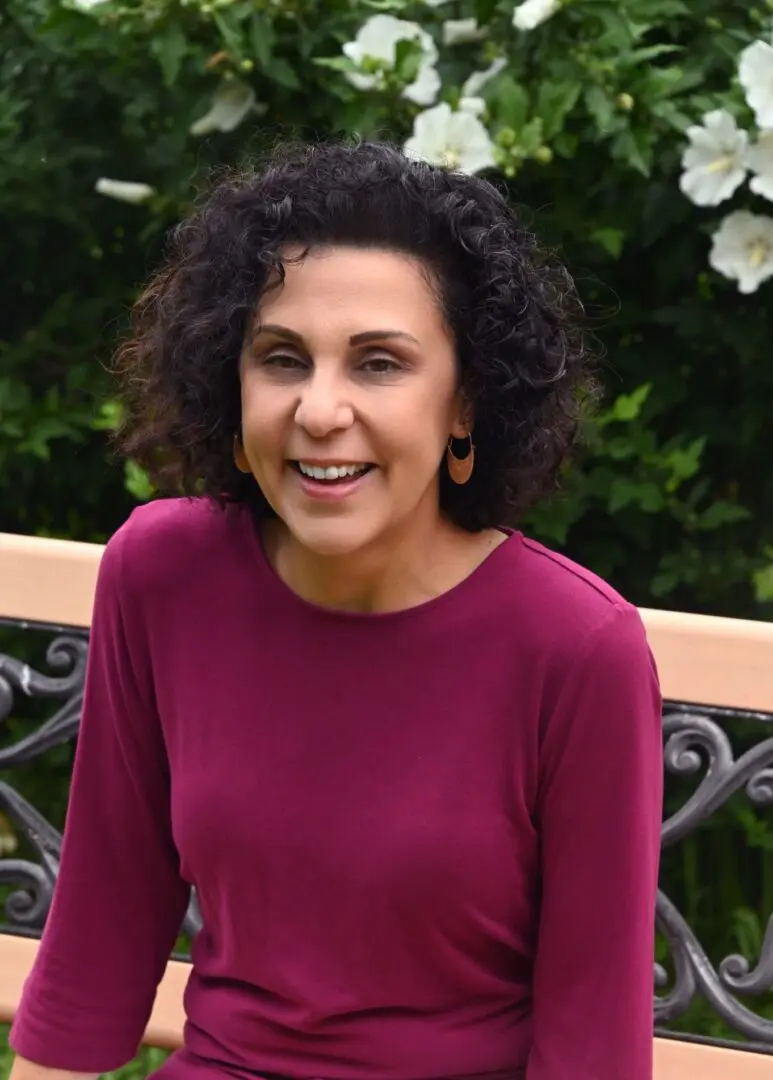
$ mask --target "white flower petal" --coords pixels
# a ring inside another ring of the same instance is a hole
[[[134,204],[142,203],[155,194],[155,189],[150,185],[143,183],[117,180],[100,176],[95,185],[95,191],[100,194],[121,201]]]
[[[404,92],[403,96],[421,105],[428,105],[435,101],[440,88],[440,79],[433,67],[438,58],[437,48],[430,34],[416,23],[385,14],[379,14],[371,17],[361,26],[354,40],[346,43],[342,47],[343,54],[358,66],[367,58],[379,61],[388,68],[394,68],[397,44],[401,41],[414,40],[418,42],[423,53],[422,62],[417,78]],[[380,78],[372,73],[347,72],[346,77],[350,84],[361,90],[377,88],[380,83]]]
[[[486,109],[486,103],[484,99],[480,97],[461,97],[458,106],[459,110],[469,112],[476,116],[480,116]]]
[[[255,91],[241,82],[227,81],[214,93],[212,106],[207,113],[192,124],[189,130],[192,135],[199,136],[218,130],[222,132],[229,132],[235,129],[254,108],[256,100]]]
[[[773,201],[773,131],[763,131],[756,142],[749,150],[747,154],[747,164],[754,174],[749,186],[752,191],[756,194]]]
[[[683,173],[679,182],[680,188],[687,198],[698,206],[714,206],[731,197],[744,180],[747,172],[746,159],[749,135],[743,130],[738,128],[732,115],[725,110],[715,110],[704,115],[703,125],[692,125],[687,131],[689,143],[682,156]]]
[[[559,0],[524,0],[521,4],[517,5],[513,12],[512,22],[514,27],[521,31],[529,31],[534,29],[556,14],[561,5]]]
[[[476,17],[457,19],[449,19],[443,24],[442,37],[444,45],[449,46],[479,41],[486,37],[487,31],[479,26]]]
[[[454,112],[446,102],[421,112],[415,119],[413,135],[405,142],[405,152],[436,165],[468,173],[478,172],[495,164],[493,144],[484,126],[478,118],[470,112],[462,111]]]
[[[744,211],[736,211],[724,218],[717,231],[713,234],[709,262],[713,269],[729,279],[737,281],[740,293],[749,294],[755,292],[762,282],[773,276],[773,218]]]
[[[71,0],[71,5],[76,11],[85,12],[89,11],[107,1],[105,0]]]
[[[773,202],[773,176],[756,176],[750,180],[749,187],[752,192],[768,200]]]
[[[739,80],[744,90],[748,105],[754,111],[757,124],[762,128],[773,128],[773,46],[761,40],[753,43],[743,50],[740,56],[738,70]]]
[[[432,105],[436,100],[441,88],[441,79],[435,67],[430,65],[424,65],[420,69],[416,80],[403,90],[402,97],[422,106]]]
[[[498,75],[508,65],[508,59],[505,57],[498,57],[490,64],[488,68],[470,75],[463,85],[461,91],[462,97],[469,97],[473,98],[479,96],[480,92],[487,83]]]

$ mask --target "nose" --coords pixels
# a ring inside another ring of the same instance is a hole
[[[311,378],[306,381],[300,391],[300,395],[295,414],[295,422],[314,438],[322,438],[337,430],[344,430],[352,425],[354,418],[354,410],[340,379],[334,375],[316,371]]]

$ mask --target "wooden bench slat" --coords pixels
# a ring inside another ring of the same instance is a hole
[[[771,1080],[773,1076],[773,1056],[656,1037],[654,1041],[654,1065],[653,1080]],[[180,1046],[184,1020],[182,999],[190,968],[186,963],[170,961],[159,989],[151,1017],[143,1040],[145,1044],[171,1050]],[[24,982],[32,966],[39,944],[36,940],[0,934],[0,1022],[9,1022],[16,1011]]]
[[[773,623],[768,623],[649,609],[640,609],[659,668],[664,696],[670,700],[773,713]],[[89,626],[99,563],[104,549],[101,545],[0,533],[0,617],[83,627]]]

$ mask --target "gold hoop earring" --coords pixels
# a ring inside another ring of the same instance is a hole
[[[466,436],[469,441],[469,449],[467,455],[463,458],[456,457],[452,450],[453,436],[449,438],[447,449],[446,461],[449,474],[453,482],[459,485],[464,485],[469,481],[473,473],[475,458],[475,449],[470,432]]]

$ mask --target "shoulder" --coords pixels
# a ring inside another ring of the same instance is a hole
[[[638,609],[602,578],[584,566],[532,539],[522,536],[508,563],[508,581],[502,595],[511,613],[510,619],[517,622],[521,647],[543,662],[550,658],[549,665],[565,669],[574,665],[579,655],[605,657],[617,654],[624,656],[646,649],[645,633]]]
[[[188,587],[204,574],[211,579],[216,577],[219,567],[233,563],[235,555],[244,548],[248,540],[249,514],[245,507],[233,504],[222,508],[209,498],[171,498],[157,500],[134,509],[127,520],[108,541],[103,558],[104,570],[109,573],[119,568],[125,589],[153,593],[176,592],[181,586]]]

